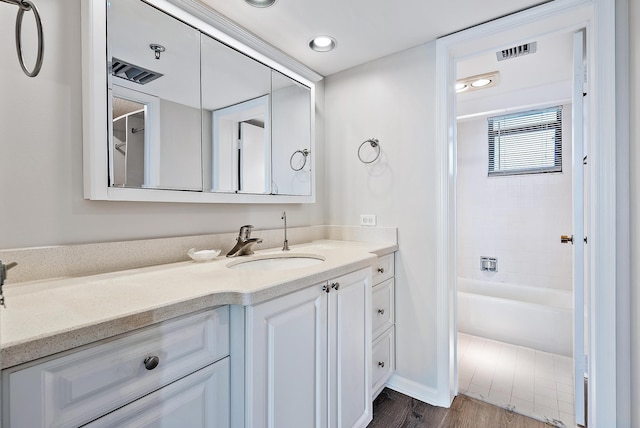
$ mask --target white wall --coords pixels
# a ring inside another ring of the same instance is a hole
[[[630,141],[631,209],[630,217],[631,221],[631,324],[631,395],[630,400],[632,412],[631,426],[636,427],[640,426],[640,376],[640,170],[640,83],[638,79],[640,75],[640,2],[636,0],[629,0],[630,42],[629,58],[630,66]]]
[[[18,65],[13,37],[17,7],[0,3],[0,182],[0,249],[36,246],[123,240],[236,231],[241,224],[252,224],[259,228],[276,228],[281,226],[281,213],[286,208],[290,226],[316,225],[324,223],[322,182],[318,183],[318,204],[272,205],[188,204],[108,202],[83,200],[82,188],[82,138],[80,0],[54,0],[36,2],[43,20],[46,51],[41,75],[31,79],[25,76]],[[23,34],[25,49],[34,50],[32,19],[25,16]],[[321,116],[318,120],[318,148],[315,159],[321,169],[324,164],[322,145],[323,124]],[[321,84],[317,90],[319,111],[322,111],[323,93]],[[26,55],[29,65],[31,56],[29,51]]]
[[[326,187],[327,191],[326,218],[329,224],[358,225],[360,214],[376,214],[380,226],[398,226],[400,252],[396,256],[397,356],[397,374],[403,378],[413,381],[418,389],[423,389],[426,395],[436,387],[436,226],[437,174],[434,120],[435,108],[435,43],[431,42],[333,75],[325,79],[326,125]],[[369,167],[358,161],[357,149],[365,139],[378,137],[382,152],[379,160]]]
[[[538,287],[572,290],[572,246],[560,243],[560,235],[572,234],[571,105],[563,107],[563,153],[562,172],[558,173],[488,177],[488,150],[487,117],[458,122],[457,147],[457,248],[458,276],[467,278]],[[498,272],[480,271],[480,256],[498,257]]]

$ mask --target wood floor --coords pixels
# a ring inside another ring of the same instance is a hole
[[[462,395],[458,395],[449,409],[432,406],[392,390],[385,388],[373,403],[373,420],[367,428],[502,428],[549,428],[547,424],[509,411],[505,409]]]

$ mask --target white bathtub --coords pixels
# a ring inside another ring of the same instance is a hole
[[[572,357],[573,323],[572,316],[573,310],[572,291],[556,290],[491,282],[462,278],[458,278],[458,296],[457,305],[458,331],[469,334],[566,356]]]

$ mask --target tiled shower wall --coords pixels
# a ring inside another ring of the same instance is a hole
[[[563,110],[563,172],[495,177],[487,177],[488,162],[487,119],[483,118],[458,122],[457,171],[457,250],[458,276],[467,278],[531,286],[572,290],[572,245],[560,243],[560,235],[572,235],[572,181],[571,158],[571,105],[566,105]],[[488,272],[480,270],[480,256],[498,257],[498,272]]]

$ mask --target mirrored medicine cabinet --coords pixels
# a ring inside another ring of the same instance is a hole
[[[178,1],[152,0],[83,1],[83,81],[85,198],[99,200],[248,203],[314,202],[314,122],[315,82],[290,70],[180,7]]]

